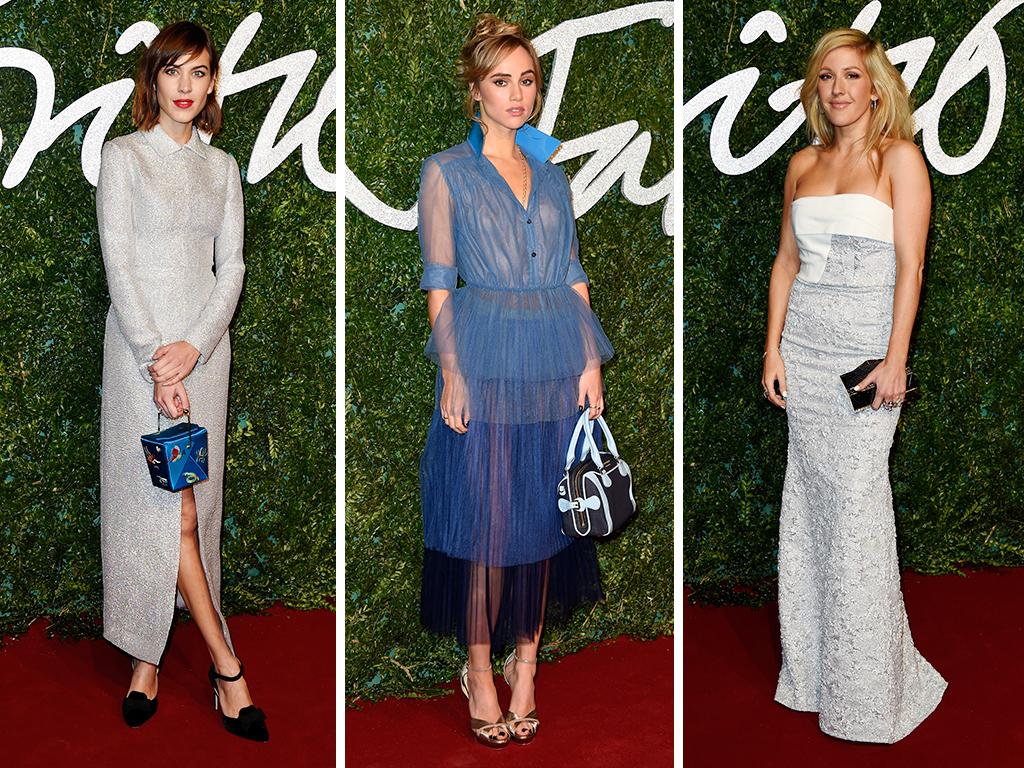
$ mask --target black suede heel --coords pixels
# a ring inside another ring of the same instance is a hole
[[[265,724],[266,717],[262,710],[254,705],[249,705],[240,710],[237,717],[231,719],[222,713],[222,718],[225,729],[232,734],[250,740],[261,742],[269,742],[269,733]],[[233,676],[220,675],[211,663],[208,675],[213,691],[215,712],[219,707],[219,691],[217,685],[217,680],[232,682],[240,680],[244,673],[243,665],[239,663],[239,672]]]
[[[130,691],[122,703],[122,715],[125,723],[130,727],[139,727],[150,719],[157,712],[157,696],[150,700],[140,691]]]
[[[122,703],[122,716],[125,723],[130,727],[135,728],[144,724],[156,713],[158,704],[156,695],[150,700],[143,692],[131,690]],[[133,672],[137,663],[133,658],[132,663]]]

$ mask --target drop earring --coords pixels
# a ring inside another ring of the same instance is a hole
[[[871,98],[871,109],[874,110],[877,108],[878,100],[877,98],[873,98],[872,100]]]

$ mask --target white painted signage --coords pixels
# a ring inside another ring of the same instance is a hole
[[[673,187],[671,171],[652,186],[644,187],[639,180],[650,150],[651,136],[648,131],[639,131],[639,122],[630,120],[597,130],[587,135],[563,141],[555,162],[593,153],[572,179],[574,208],[577,217],[590,210],[620,177],[623,197],[638,205],[651,205],[663,199],[662,228],[666,235],[672,236]],[[536,127],[545,132],[552,133],[570,70],[577,40],[583,37],[608,33],[636,23],[657,20],[666,28],[673,25],[673,2],[648,2],[563,22],[532,39],[539,57],[554,52],[543,109]],[[397,209],[380,200],[347,166],[345,172],[345,195],[357,208],[384,225],[399,229],[414,230],[417,223],[416,205],[407,210]]]
[[[926,158],[937,171],[948,175],[963,174],[979,165],[994,146],[1002,120],[1006,97],[1006,67],[1004,54],[995,25],[1022,4],[1024,0],[1000,0],[979,20],[947,61],[931,97],[913,113],[917,129],[922,132],[922,145]],[[745,174],[760,166],[785,145],[804,122],[804,113],[799,101],[800,79],[776,89],[768,98],[768,106],[780,113],[795,105],[783,121],[752,149],[739,157],[733,154],[730,139],[733,124],[757,82],[761,72],[754,66],[726,75],[692,96],[681,108],[684,127],[718,102],[722,101],[711,125],[709,144],[711,159],[720,172],[730,175]],[[960,90],[984,72],[987,77],[989,98],[983,126],[971,149],[958,156],[948,155],[939,141],[939,124],[945,104]],[[896,65],[905,64],[902,76],[909,90],[913,90],[935,47],[934,37],[921,37],[887,49],[890,60]],[[740,32],[740,43],[749,45],[765,33],[776,45],[786,42],[787,32],[783,19],[774,11],[761,11],[750,18]],[[869,32],[881,13],[882,4],[876,0],[865,5],[852,23],[852,27]],[[952,4],[967,12],[973,11],[974,4]],[[808,47],[814,41],[806,40],[801,43]],[[815,30],[816,35],[827,30]]]
[[[262,21],[261,13],[252,13],[239,24],[221,53],[219,100],[279,78],[283,81],[257,136],[247,164],[246,182],[256,183],[271,173],[296,149],[300,149],[304,170],[310,181],[320,189],[330,192],[336,191],[336,173],[328,171],[321,163],[319,149],[323,124],[336,109],[336,69],[332,71],[322,87],[312,111],[296,122],[286,134],[278,139],[282,125],[317,60],[317,53],[312,50],[298,51],[248,70],[235,71],[238,62],[256,35]],[[27,48],[0,47],[0,67],[26,70],[36,81],[36,99],[34,113],[28,129],[3,176],[3,187],[14,188],[26,178],[37,155],[50,147],[60,135],[91,113],[95,112],[82,141],[81,165],[84,176],[94,186],[98,177],[101,148],[116,117],[132,98],[135,82],[127,78],[103,85],[80,97],[57,114],[53,114],[55,91],[53,68],[46,57]],[[115,51],[121,55],[131,54],[140,43],[148,45],[160,30],[152,22],[139,21],[126,28],[115,43]],[[0,0],[1,7],[10,0]],[[0,131],[0,147],[4,137]]]

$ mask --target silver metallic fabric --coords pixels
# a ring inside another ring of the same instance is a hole
[[[141,449],[140,435],[157,430],[157,409],[152,399],[154,386],[145,368],[160,345],[186,339],[201,352],[199,363],[183,383],[190,398],[192,419],[209,432],[209,480],[195,486],[200,554],[214,605],[220,615],[220,543],[226,414],[231,352],[227,329],[238,302],[245,270],[243,260],[244,207],[238,166],[233,157],[202,142],[196,129],[186,146],[173,141],[159,126],[114,139],[104,145],[97,191],[97,216],[111,305],[105,328],[100,453],[101,550],[103,569],[103,637],[136,658],[157,664],[163,652],[174,613],[180,541],[181,495],[153,487]],[[221,614],[225,637],[231,640]]]
[[[890,336],[895,275],[895,252],[893,243],[865,237],[834,234],[819,281],[794,280],[781,347],[787,377],[789,442],[779,533],[779,612],[783,658],[775,700],[795,710],[818,712],[820,729],[833,736],[853,741],[892,743],[907,735],[936,708],[947,683],[918,652],[912,639],[901,592],[888,461],[900,409],[854,411],[839,376],[871,358],[884,358]],[[892,216],[891,209],[880,202],[875,215]],[[833,215],[843,216],[842,204],[835,200]],[[794,207],[794,230],[802,224]]]

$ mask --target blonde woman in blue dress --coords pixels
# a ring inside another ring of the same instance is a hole
[[[795,710],[817,712],[823,732],[847,740],[892,743],[904,737],[935,710],[947,683],[918,652],[912,639],[901,593],[888,460],[905,392],[909,344],[920,297],[931,200],[929,178],[921,153],[913,142],[913,118],[907,89],[879,43],[857,30],[839,29],[822,36],[811,55],[801,93],[812,145],[794,154],[786,174],[780,243],[771,275],[762,385],[766,399],[787,412],[789,440],[779,533],[779,610],[783,658],[775,700]],[[839,377],[870,359],[883,359],[859,386],[874,389],[872,407],[855,412]]]
[[[536,52],[519,27],[484,14],[463,47],[459,71],[467,89],[466,110],[472,126],[467,140],[424,160],[417,208],[424,269],[420,287],[426,290],[431,335],[425,352],[438,366],[434,412],[420,466],[425,548],[421,608],[422,623],[435,633],[454,634],[469,652],[459,680],[468,699],[471,728],[478,742],[492,748],[531,743],[539,728],[534,682],[543,624],[568,616],[577,604],[602,597],[594,543],[570,539],[561,532],[556,489],[573,427],[585,405],[594,419],[604,410],[600,364],[612,355],[611,347],[589,305],[588,280],[581,267],[569,186],[563,170],[548,161],[559,143],[527,124],[541,112],[541,68]],[[509,690],[509,707],[503,714],[494,683],[490,654],[513,645],[501,668]]]

